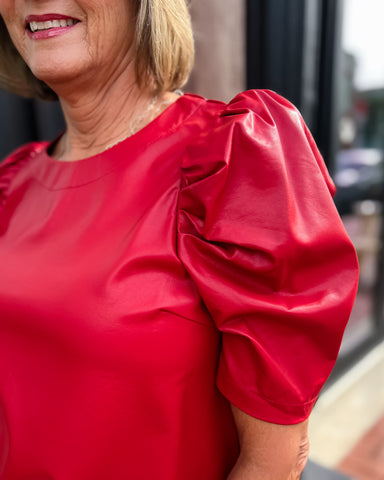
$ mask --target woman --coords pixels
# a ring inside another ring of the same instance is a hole
[[[0,280],[0,479],[5,480],[197,480],[285,480],[298,478],[308,456],[307,417],[334,363],[356,290],[356,257],[332,202],[333,185],[312,139],[296,109],[273,92],[245,92],[227,104],[173,92],[185,83],[192,65],[193,49],[189,18],[184,0],[81,0],[53,1],[0,0],[1,28],[1,79],[8,89],[24,95],[59,98],[68,128],[54,143],[38,142],[20,148],[1,164],[0,250],[2,269]]]

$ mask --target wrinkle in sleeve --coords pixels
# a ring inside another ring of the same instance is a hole
[[[289,424],[298,423],[308,417],[319,393],[335,363],[344,329],[350,314],[357,288],[357,265],[355,251],[347,236],[332,199],[334,187],[321,157],[300,115],[293,106],[273,92],[251,91],[240,95],[227,105],[214,126],[190,147],[184,159],[178,218],[178,250],[180,258],[193,280],[218,329],[222,332],[222,348],[217,377],[217,386],[229,401],[250,415],[272,423]]]

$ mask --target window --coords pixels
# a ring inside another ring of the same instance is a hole
[[[335,166],[334,179],[338,189],[335,200],[344,223],[356,247],[360,265],[360,279],[358,295],[346,333],[342,347],[341,355],[346,355],[369,339],[378,338],[383,323],[382,314],[382,297],[381,286],[384,273],[379,266],[382,260],[384,177],[384,59],[382,52],[384,33],[381,22],[384,17],[384,2],[380,0],[348,0],[344,5],[342,16],[341,50],[336,73],[337,146],[335,156]]]

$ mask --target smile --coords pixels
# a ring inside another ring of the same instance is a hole
[[[58,20],[52,20],[41,22],[37,22],[35,21],[29,22],[28,26],[31,32],[43,31],[53,29],[53,28],[68,27],[73,25],[78,22],[77,21],[72,19],[62,19]]]

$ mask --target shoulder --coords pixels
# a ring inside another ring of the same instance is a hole
[[[40,151],[46,146],[46,142],[33,142],[18,148],[4,159],[4,160],[0,162],[0,204],[3,202],[11,184],[18,173],[23,167],[27,163]]]
[[[294,131],[308,138],[310,135],[300,114],[295,106],[275,92],[268,90],[248,90],[237,95],[227,103],[191,95],[193,101],[200,98],[200,104],[196,115],[191,115],[192,122],[199,127],[194,131],[198,134],[201,144],[208,141],[213,144],[222,143],[227,137],[228,141],[236,132],[250,138],[265,138],[271,136],[282,138],[286,133],[290,134]]]
[[[18,163],[24,160],[27,160],[46,147],[47,142],[32,142],[27,144],[26,144],[19,147],[8,155],[5,159],[0,162],[0,169],[16,163]]]
[[[280,114],[283,112],[298,116],[298,109],[286,99],[273,91],[264,89],[265,90],[250,90],[242,92],[237,95],[227,104],[223,112],[223,115],[239,115],[249,113],[259,114],[264,118],[273,117],[274,114]]]
[[[273,127],[282,122],[287,121],[301,127],[303,121],[297,108],[285,98],[270,90],[249,90],[240,93],[227,103],[214,100],[206,100],[204,108],[200,109],[201,116],[205,114],[206,120],[219,127],[225,125],[244,122],[248,117],[252,117]]]
[[[253,179],[261,184],[263,178],[273,178],[282,182],[286,180],[287,172],[292,172],[290,180],[302,175],[308,178],[318,177],[330,192],[334,194],[334,187],[323,160],[309,131],[298,109],[287,100],[271,90],[249,90],[239,94],[227,103],[208,100],[201,106],[199,119],[200,131],[189,147],[183,163],[184,179],[186,185],[208,176],[211,176],[223,169],[230,173],[229,179]]]

